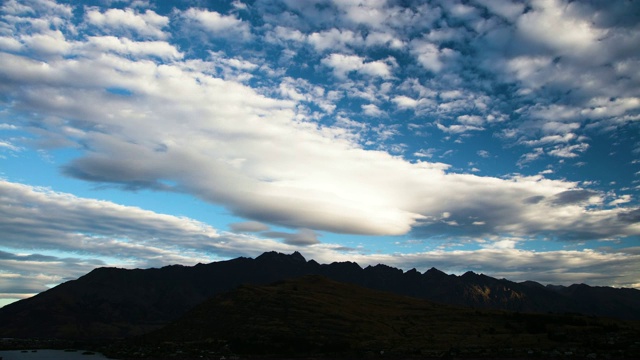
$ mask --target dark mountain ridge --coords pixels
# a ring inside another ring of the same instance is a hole
[[[433,268],[423,273],[414,270],[404,271],[384,265],[363,267],[351,262],[335,262],[331,264],[320,264],[313,260],[308,261],[298,252],[288,255],[269,251],[254,259],[242,257],[226,261],[195,265],[191,267],[176,265],[155,269],[138,269],[98,268],[79,278],[62,284],[35,296],[0,308],[0,337],[76,338],[80,339],[119,338],[142,334],[157,329],[178,318],[197,305],[214,295],[234,289],[243,284],[266,284],[307,275],[320,275],[336,281],[349,283],[372,289],[444,303],[478,308],[510,310],[522,312],[561,313],[568,312],[640,320],[640,290],[574,285],[568,287],[546,286],[530,281],[519,283],[468,272],[461,276],[449,275]]]

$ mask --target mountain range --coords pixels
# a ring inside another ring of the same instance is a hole
[[[522,313],[573,313],[630,320],[640,320],[640,290],[590,286],[582,284],[569,286],[544,286],[533,281],[514,282],[471,272],[458,276],[446,274],[434,268],[422,273],[414,269],[406,271],[380,264],[363,268],[352,262],[336,262],[329,264],[320,264],[313,260],[307,261],[300,253],[286,254],[267,252],[253,259],[242,257],[230,260],[190,266],[173,265],[161,268],[141,269],[98,268],[75,280],[66,282],[33,297],[10,304],[0,309],[0,337],[29,338],[107,339],[134,337],[157,330],[180,318],[200,304],[213,297],[235,289],[242,285],[264,285],[284,280],[316,275],[338,282],[403,296],[474,309],[490,309],[516,311]]]

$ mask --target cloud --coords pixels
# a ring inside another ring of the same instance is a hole
[[[156,57],[167,60],[181,59],[184,55],[172,45],[164,41],[133,41],[126,38],[121,38],[113,36],[101,36],[99,37],[91,37],[78,50],[81,52],[87,51],[96,52],[112,52],[118,54],[133,56],[137,58],[152,57]]]
[[[484,232],[527,234],[580,232],[608,238],[636,234],[638,230],[635,224],[617,223],[616,210],[553,207],[544,202],[526,206],[519,200],[539,195],[548,197],[575,187],[572,182],[534,178],[505,179],[448,173],[438,166],[426,162],[410,163],[383,151],[365,150],[340,128],[313,123],[297,110],[298,92],[289,92],[291,100],[271,98],[244,84],[215,76],[203,60],[196,66],[176,58],[173,63],[157,63],[152,59],[134,62],[127,54],[137,54],[139,44],[111,38],[119,51],[106,56],[99,52],[85,51],[75,58],[37,62],[20,55],[0,54],[0,75],[13,99],[14,113],[26,108],[40,114],[52,114],[56,117],[31,117],[28,121],[49,136],[57,135],[78,146],[81,155],[63,166],[66,175],[93,182],[117,184],[126,189],[146,188],[186,192],[207,201],[225,206],[234,214],[256,221],[289,227],[358,234],[392,235],[405,234],[413,229],[419,234],[445,233],[451,229],[469,234]],[[368,62],[355,55],[333,54],[325,59],[342,76],[351,70],[370,76],[387,76],[390,66],[382,61]],[[438,129],[453,134],[482,130],[481,126],[460,124],[446,126],[438,123]],[[435,214],[450,211],[459,225],[455,227],[433,220]],[[374,131],[380,141],[389,140],[398,133],[394,125]],[[443,92],[444,97],[466,102],[464,92]],[[580,151],[583,147],[560,149],[551,155],[561,156]],[[95,38],[73,46],[78,50],[93,46]],[[115,95],[105,89],[125,89],[130,96]],[[479,118],[461,116],[459,120],[470,123],[479,122]],[[470,226],[475,221],[484,221],[484,226]],[[61,118],[78,120],[65,123]]]
[[[0,298],[23,298],[45,290],[58,283],[76,278],[99,266],[140,267],[146,268],[177,264],[193,265],[198,262],[209,262],[215,259],[247,255],[252,256],[271,250],[290,251],[288,246],[276,241],[231,233],[219,232],[210,226],[188,218],[156,213],[135,207],[119,205],[112,202],[77,197],[67,193],[60,193],[48,189],[0,180],[0,231],[3,235],[2,249],[0,253]],[[310,241],[314,232],[302,231],[287,238],[292,241]],[[236,226],[245,230],[263,231],[269,229],[263,225],[244,223]]]
[[[64,35],[58,30],[53,31],[48,31],[41,33],[30,35],[25,35],[21,37],[21,41],[39,56],[43,56],[62,55],[68,52],[71,48],[71,44],[65,41]]]
[[[457,117],[457,122],[458,122],[464,125],[471,126],[482,126],[485,122],[485,120],[481,117],[477,115],[461,115]]]
[[[519,159],[517,163],[518,167],[523,167],[528,163],[534,161],[538,159],[543,155],[544,155],[544,149],[542,148],[535,148],[533,152],[527,153],[522,155]]]
[[[436,126],[438,129],[444,132],[452,134],[457,134],[464,133],[470,131],[480,131],[485,129],[482,127],[471,125],[459,125],[455,124],[448,126],[443,125],[437,122]]]
[[[570,56],[581,56],[605,35],[604,31],[595,27],[589,18],[585,18],[576,5],[557,0],[532,1],[532,10],[521,15],[517,21],[517,29],[523,37],[527,38],[534,42]]]
[[[285,244],[296,246],[305,246],[312,245],[320,243],[318,239],[319,234],[311,229],[300,229],[295,233],[290,233],[270,231],[264,232],[260,235],[267,237],[279,238],[283,240]]]
[[[424,68],[433,72],[438,73],[442,71],[447,63],[452,62],[457,55],[457,51],[447,48],[441,48],[436,44],[427,41],[419,40],[413,40],[410,45],[412,54],[416,57],[417,60]]]
[[[366,115],[375,117],[384,116],[385,112],[383,111],[374,104],[365,104],[367,105],[362,105],[362,107],[363,111]]]
[[[588,149],[589,145],[585,143],[581,143],[583,144],[579,144],[567,146],[556,146],[553,150],[549,151],[550,155],[563,158],[574,158],[579,156],[578,152],[579,153],[584,152]]]
[[[571,189],[579,190],[575,182],[526,176],[498,177],[457,174],[449,164],[405,160],[397,156],[407,145],[392,142],[401,137],[402,122],[390,116],[386,124],[364,125],[348,111],[377,114],[392,102],[400,109],[416,109],[424,126],[436,126],[445,136],[491,130],[491,119],[514,117],[502,139],[536,147],[517,161],[520,167],[546,154],[567,159],[584,155],[588,148],[582,112],[620,114],[632,115],[636,108],[635,92],[622,96],[610,71],[630,72],[631,65],[618,62],[595,74],[577,58],[559,56],[557,46],[545,42],[546,33],[532,35],[530,40],[512,27],[543,23],[564,8],[553,2],[548,13],[538,2],[519,26],[502,20],[476,24],[474,10],[463,7],[444,9],[459,21],[473,27],[479,34],[471,39],[468,30],[442,44],[435,39],[407,35],[424,33],[442,14],[431,8],[400,9],[381,3],[371,11],[388,14],[393,35],[407,44],[400,56],[380,59],[358,51],[309,55],[309,63],[282,73],[290,63],[265,65],[253,47],[241,55],[226,55],[231,46],[209,54],[209,58],[194,59],[186,44],[172,39],[143,41],[122,37],[77,35],[68,20],[58,21],[55,30],[16,26],[11,29],[25,46],[15,53],[0,52],[0,77],[3,92],[10,100],[4,113],[41,142],[75,148],[77,156],[61,166],[65,175],[101,184],[115,184],[130,190],[145,189],[183,192],[225,207],[233,214],[267,224],[351,234],[398,235],[413,232],[422,236],[454,232],[468,236],[489,233],[556,236],[574,233],[604,239],[638,234],[638,226],[618,217],[635,209],[631,202],[612,210],[604,204],[551,204],[548,200],[530,204],[522,200],[538,197],[547,199]],[[243,39],[274,27],[251,28],[249,22],[213,11],[193,8],[173,13],[169,24],[188,31],[195,27],[215,37],[237,36]],[[281,30],[298,26],[306,31],[292,32],[291,41],[305,41],[308,33],[331,35],[334,26],[312,27],[334,20],[332,12],[307,4],[287,3],[287,9],[299,9],[300,14],[283,14]],[[66,56],[34,57],[38,41],[28,43],[35,35],[50,36]],[[337,75],[320,90],[309,81],[292,77],[305,66],[318,78],[326,67]],[[489,36],[502,34],[514,47],[500,48],[501,42],[486,43]],[[504,16],[516,16],[519,12],[502,2]],[[571,21],[581,24],[581,12],[570,12]],[[448,224],[437,217],[444,211],[452,215]],[[118,16],[148,14],[123,10]],[[319,14],[319,18],[305,25],[301,20]],[[402,81],[393,77],[399,73],[412,76]],[[633,52],[622,57],[626,62],[633,60]],[[324,119],[321,110],[335,115]],[[395,66],[399,60],[410,67]],[[532,105],[531,96],[541,104]],[[406,153],[431,154],[413,150]]]
[[[581,203],[588,202],[592,199],[594,199],[596,203],[601,201],[601,197],[599,193],[589,190],[570,190],[553,195],[553,204],[558,205],[577,204]]]
[[[623,195],[620,196],[609,203],[610,206],[614,206],[616,205],[628,203],[632,200],[632,196],[627,194]]]
[[[85,274],[99,266],[107,266],[105,262],[93,259],[84,259],[77,257],[70,257],[66,258],[48,255],[32,254],[16,254],[0,250],[0,266],[4,271],[0,274],[0,301],[5,298],[14,299],[26,298],[40,292],[48,290],[51,285],[74,279]]]
[[[510,21],[515,21],[525,10],[525,5],[521,3],[517,3],[510,0],[475,0],[475,2],[479,3],[484,6],[490,11],[495,14],[500,16]]]
[[[0,140],[0,149],[5,149],[13,152],[17,152],[22,150],[24,149],[20,147],[15,145],[8,141],[6,141]]]
[[[323,59],[322,63],[327,66],[333,68],[334,74],[339,78],[346,78],[350,72],[355,72],[373,77],[387,78],[391,76],[391,66],[388,62],[380,60],[368,62],[363,58],[356,55],[347,55],[334,53]]]
[[[178,263],[186,265],[241,256],[256,256],[265,251],[274,250],[289,253],[304,245],[304,256],[325,263],[340,261],[356,261],[364,266],[383,263],[407,270],[414,267],[424,271],[434,266],[448,272],[462,272],[470,269],[513,280],[534,280],[545,282],[567,284],[578,282],[624,286],[638,283],[636,267],[639,254],[633,250],[599,251],[590,250],[574,251],[532,251],[517,249],[525,240],[516,238],[488,237],[483,249],[464,251],[430,251],[418,253],[367,254],[365,249],[347,249],[337,244],[319,243],[319,233],[310,229],[300,229],[293,233],[285,232],[265,231],[258,237],[218,231],[207,225],[188,218],[157,213],[135,207],[119,205],[112,202],[77,197],[69,194],[7,181],[0,181],[0,230],[3,235],[3,248],[0,252],[0,267],[4,270],[0,275],[0,298],[23,298],[45,290],[51,286],[80,276],[99,266],[137,267],[148,268]],[[638,224],[638,209],[616,213],[622,224]],[[234,224],[235,230],[252,231],[263,231],[268,227],[256,221]],[[577,191],[580,196],[560,195],[564,203],[575,204],[587,196]],[[456,212],[450,212],[441,218],[448,221],[457,221]],[[483,226],[481,221],[475,220],[476,226]],[[557,197],[551,202],[558,207]],[[269,238],[276,238],[284,241],[274,241]]]
[[[352,255],[351,258],[361,264],[371,264],[382,263],[407,269],[412,267],[424,272],[432,266],[449,273],[453,272],[460,274],[470,269],[499,278],[506,278],[513,281],[535,280],[544,284],[556,284],[569,285],[574,283],[603,284],[614,284],[621,287],[637,287],[637,272],[634,264],[640,259],[637,254],[618,252],[604,252],[588,249],[580,251],[572,250],[546,251],[540,252],[517,249],[513,241],[505,240],[500,246],[472,251],[457,250],[453,251],[434,251],[410,254],[384,255]]]
[[[176,242],[179,238],[186,243],[215,242],[219,235],[216,230],[204,224],[189,219],[155,213],[134,207],[127,207],[104,201],[79,198],[63,193],[57,193],[50,190],[0,180],[0,195],[3,200],[0,209],[2,216],[0,227],[5,235],[3,239],[3,246],[14,248],[34,248],[92,254],[93,256],[118,257],[123,256],[138,259],[150,259],[162,257],[164,252],[157,244]],[[169,263],[179,259],[185,261],[185,257],[168,258]]]
[[[483,158],[487,158],[491,156],[491,155],[488,151],[484,150],[479,150],[478,152],[477,150],[477,155]]]
[[[3,37],[0,37],[0,49],[4,51],[17,51],[21,50],[22,46],[22,45],[19,41],[14,38],[5,36],[1,36]]]
[[[206,32],[208,36],[219,37],[238,37],[247,40],[251,37],[251,32],[250,25],[233,15],[224,15],[217,12],[203,9],[189,8],[180,15],[194,26],[198,27]]]
[[[122,9],[115,9],[111,8],[103,12],[97,9],[90,9],[85,14],[87,23],[98,27],[110,33],[119,34],[128,34],[130,31],[141,37],[153,39],[165,39],[169,36],[162,29],[168,26],[169,22],[169,17],[159,15],[152,10],[147,10],[143,13],[139,13],[135,10],[130,8]]]
[[[418,101],[412,98],[402,95],[393,98],[392,101],[396,104],[399,109],[405,109],[414,108],[418,106]]]
[[[333,28],[329,30],[321,32],[314,32],[306,37],[307,41],[318,51],[322,52],[328,50],[335,51],[339,50],[346,51],[351,46],[362,43],[363,39],[360,35],[349,30],[341,30]]]
[[[232,232],[257,232],[266,231],[270,229],[268,225],[255,221],[245,221],[247,222],[234,223],[229,225]]]

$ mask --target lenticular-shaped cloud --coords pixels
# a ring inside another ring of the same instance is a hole
[[[14,109],[28,108],[49,116],[30,119],[47,132],[83,146],[77,158],[64,166],[64,174],[90,181],[119,184],[128,189],[148,188],[186,192],[210,202],[224,205],[235,214],[258,221],[295,228],[304,228],[342,233],[387,235],[405,234],[415,228],[425,233],[459,229],[464,234],[477,233],[479,223],[483,232],[527,234],[573,231],[604,237],[638,234],[638,225],[618,221],[617,213],[623,210],[588,209],[571,203],[565,207],[545,202],[531,204],[522,200],[536,196],[550,197],[576,187],[575,183],[539,178],[520,178],[504,179],[447,173],[440,166],[426,162],[411,163],[382,151],[366,150],[343,135],[344,130],[315,124],[296,111],[296,101],[271,98],[242,83],[217,77],[207,71],[206,61],[194,68],[185,62],[159,63],[152,60],[134,61],[125,55],[148,52],[149,43],[106,38],[87,38],[84,44],[75,43],[73,48],[84,49],[91,45],[118,50],[106,56],[94,51],[79,51],[76,58],[35,62],[22,55],[2,54],[0,74],[14,103]],[[358,56],[334,54],[325,60],[342,75],[352,71],[385,77],[390,67],[381,61],[369,62]],[[438,126],[443,132],[458,133],[482,129],[476,117],[460,117],[462,125]],[[556,156],[569,156],[579,148],[558,148]],[[105,91],[112,88],[125,89],[129,95],[120,95]],[[397,103],[410,106],[406,98],[397,98]],[[456,101],[462,92],[451,93],[451,101]],[[446,221],[438,217],[445,212],[452,214]],[[365,107],[370,114],[377,108]]]

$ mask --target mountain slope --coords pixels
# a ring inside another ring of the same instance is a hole
[[[243,355],[344,356],[359,356],[383,353],[387,356],[441,356],[446,354],[494,356],[499,355],[524,355],[533,348],[539,355],[554,349],[580,348],[583,356],[592,352],[614,351],[602,343],[603,334],[615,335],[619,343],[615,350],[623,350],[625,355],[640,354],[640,350],[633,346],[633,342],[640,334],[638,323],[606,320],[573,315],[523,314],[494,310],[475,310],[468,308],[442,304],[338,282],[314,275],[258,286],[244,286],[209,299],[164,328],[128,342],[122,349],[144,349],[148,352],[156,352],[153,357],[166,357],[177,351],[190,354],[194,358],[207,353],[235,353]],[[126,353],[118,353],[119,357],[128,357]],[[569,334],[558,337],[553,334]]]
[[[351,283],[366,287],[444,303],[482,308],[503,309],[525,312],[573,312],[630,319],[640,319],[640,291],[631,289],[595,288],[583,285],[568,287],[545,287],[534,282],[516,283],[470,272],[461,276],[449,275],[435,269],[422,273],[412,270],[406,272],[383,265],[363,268],[352,262],[320,264],[312,260],[308,261],[297,252],[290,255],[268,252],[254,259],[242,258],[193,266],[170,266],[159,269],[133,270],[110,268],[99,268],[76,280],[65,283],[33,297],[0,308],[0,337],[93,338],[114,338],[138,335],[158,328],[179,317],[199,303],[216,294],[233,289],[242,284],[264,284],[305,275],[322,275],[334,280]]]

